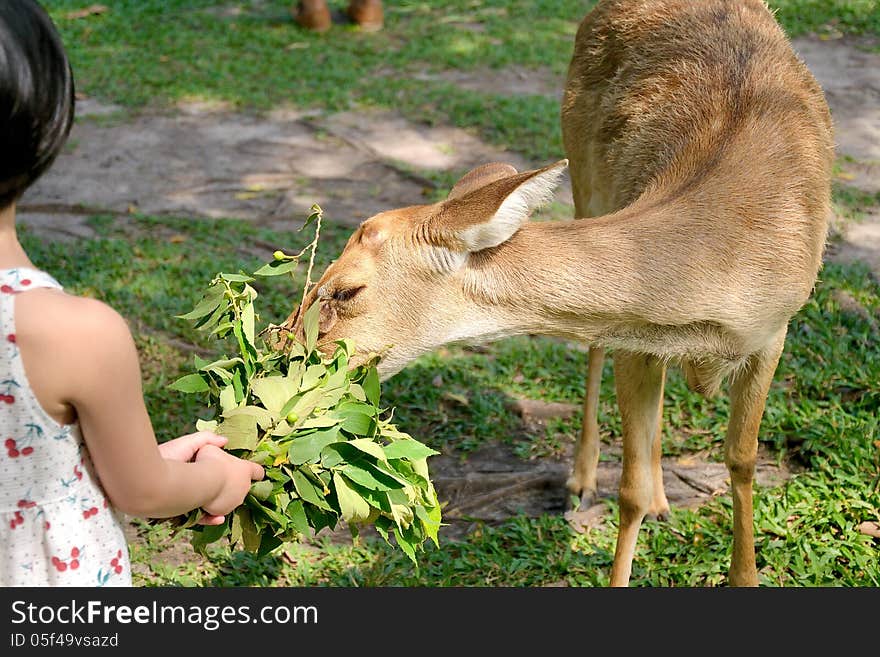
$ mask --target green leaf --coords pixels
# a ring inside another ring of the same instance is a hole
[[[430,511],[421,506],[416,506],[414,509],[416,517],[419,519],[426,534],[433,541],[435,545],[439,547],[439,543],[438,534],[441,523],[439,507],[432,507]]]
[[[253,303],[247,303],[244,307],[241,312],[242,331],[246,340],[251,346],[255,346],[255,312]]]
[[[225,288],[220,282],[208,288],[208,289],[203,297],[193,310],[182,315],[177,315],[176,318],[187,320],[195,320],[201,318],[214,312],[223,299]]]
[[[340,423],[340,419],[329,413],[325,413],[325,414],[312,417],[305,421],[297,424],[299,429],[316,428],[324,428],[336,426]]]
[[[297,437],[292,440],[288,451],[288,458],[291,464],[298,465],[309,462],[317,462],[320,457],[321,450],[328,445],[339,440],[339,428],[333,428],[325,431],[320,431],[300,437]]]
[[[245,274],[220,273],[219,277],[229,282],[244,283],[255,281],[252,277]]]
[[[378,406],[380,395],[380,386],[378,373],[375,367],[369,369],[361,384],[368,399],[373,406]]]
[[[261,276],[265,277],[276,276],[291,272],[297,269],[299,263],[297,259],[290,260],[276,260],[264,265],[254,272],[254,276]]]
[[[263,535],[261,543],[258,550],[256,552],[256,557],[262,557],[268,554],[273,550],[282,545],[283,541],[275,536],[271,535]]]
[[[198,525],[198,529],[194,529],[191,539],[191,544],[195,551],[202,555],[206,555],[206,547],[226,535],[230,530],[230,519],[227,517],[226,521],[220,525]]]
[[[204,392],[210,390],[210,386],[200,374],[193,373],[182,377],[178,379],[169,386],[170,389],[186,393],[191,393]]]
[[[402,532],[400,528],[395,524],[392,528],[396,541],[399,546],[415,565],[418,565],[413,544],[404,536],[405,532]]]
[[[357,412],[350,412],[346,413],[333,413],[338,417],[342,417],[341,428],[354,435],[367,436],[371,434],[375,426],[375,422],[372,416]]]
[[[333,482],[342,517],[346,522],[361,522],[366,520],[370,514],[370,507],[359,494],[350,487],[344,477],[338,473],[333,473]]]
[[[349,393],[356,399],[360,401],[365,402],[367,399],[365,392],[360,384],[351,383],[349,387]]]
[[[304,500],[322,509],[329,511],[334,511],[325,498],[322,491],[315,486],[300,470],[292,470],[291,477],[298,495]]]
[[[312,305],[305,313],[303,319],[303,325],[305,336],[305,345],[308,352],[313,351],[317,343],[320,307],[320,302],[316,301]]]
[[[379,444],[369,439],[355,439],[347,442],[348,445],[352,446],[365,453],[375,457],[381,461],[385,461],[386,457],[382,446]]]
[[[258,441],[256,419],[250,415],[238,415],[226,419],[217,426],[217,433],[228,438],[228,444],[224,447],[228,450],[237,449],[242,449],[251,450],[255,449]]]
[[[239,357],[235,357],[233,358],[223,358],[204,365],[199,369],[202,371],[222,371],[228,374],[228,370],[233,369],[236,364],[243,364],[244,361]]]
[[[269,411],[264,408],[256,406],[244,406],[233,408],[223,413],[223,418],[230,418],[239,415],[249,415],[255,418],[256,422],[261,428],[266,429],[272,425],[276,418]]]
[[[399,440],[384,447],[386,458],[391,459],[407,459],[413,461],[424,459],[429,456],[440,454],[438,452],[413,439]]]
[[[232,515],[231,529],[229,539],[231,545],[235,546],[242,542],[242,538],[243,534],[240,514],[239,514],[238,510]]]
[[[310,528],[307,516],[303,507],[303,503],[299,500],[294,500],[287,506],[286,513],[294,527],[301,535],[308,536],[310,532]]]
[[[269,480],[261,480],[263,481],[258,481],[251,484],[250,493],[252,495],[257,499],[261,501],[266,501],[272,493],[275,485],[273,481]]]
[[[262,537],[255,524],[250,511],[247,507],[241,506],[236,511],[235,515],[240,518],[244,548],[249,551],[256,552],[260,547],[262,541]]]
[[[348,463],[341,468],[342,473],[351,480],[360,485],[373,490],[385,491],[400,487],[397,485],[391,485],[379,480],[373,473],[363,468]]]
[[[221,390],[219,397],[219,403],[221,408],[224,413],[229,411],[237,407],[235,389],[234,385],[229,385]]]
[[[277,418],[282,417],[281,412],[287,402],[293,398],[297,393],[297,389],[292,381],[286,377],[280,376],[270,376],[262,378],[258,378],[251,381],[251,388],[254,393],[268,410]]]
[[[209,431],[215,433],[218,425],[218,422],[215,420],[209,420],[198,419],[196,422],[196,431]]]
[[[308,391],[318,385],[321,379],[326,373],[326,367],[321,364],[316,364],[308,367],[302,377],[300,388],[301,391]]]

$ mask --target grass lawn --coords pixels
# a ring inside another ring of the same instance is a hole
[[[289,2],[210,2],[206,0],[115,0],[107,14],[69,21],[65,13],[90,5],[84,0],[46,1],[64,35],[82,92],[124,106],[128,112],[168,111],[185,98],[219,101],[246,112],[288,105],[330,112],[362,104],[396,108],[412,120],[445,122],[475,130],[485,139],[538,160],[554,160],[560,151],[557,100],[543,96],[500,96],[413,78],[415,73],[524,66],[562,73],[566,68],[578,19],[591,3],[568,0],[516,2],[386,2],[386,30],[371,35],[341,26],[324,35],[306,34],[289,23]],[[880,586],[876,541],[855,531],[860,522],[880,519],[880,326],[880,286],[864,267],[829,265],[823,270],[814,296],[792,322],[786,347],[769,399],[759,439],[771,452],[804,468],[783,486],[756,490],[755,519],[758,564],[762,584],[793,586]],[[254,271],[277,247],[293,253],[309,241],[305,234],[263,230],[235,218],[217,221],[134,215],[128,218],[92,217],[101,237],[46,244],[24,230],[23,240],[35,263],[53,273],[73,292],[106,300],[130,320],[141,355],[148,406],[160,440],[191,431],[202,409],[197,400],[166,389],[168,384],[191,367],[193,350],[217,349],[174,315],[188,311],[216,271]],[[591,586],[607,584],[616,536],[616,509],[611,501],[613,521],[587,534],[575,534],[560,516],[516,517],[500,526],[484,526],[461,542],[429,549],[417,571],[403,554],[366,538],[355,546],[316,539],[293,544],[263,559],[215,547],[207,560],[171,565],[156,557],[178,541],[164,527],[142,524],[132,558],[149,572],[134,582],[139,585],[532,586],[558,582]],[[499,341],[482,354],[460,346],[425,356],[382,386],[400,428],[441,451],[465,454],[489,440],[507,441],[522,457],[555,453],[578,434],[580,416],[553,423],[544,435],[523,436],[503,401],[511,396],[580,403],[586,369],[585,354],[553,339],[521,338]],[[695,511],[673,510],[669,522],[643,525],[631,583],[638,586],[724,585],[731,547],[731,502],[726,494]],[[727,419],[727,399],[706,400],[689,392],[676,371],[667,385],[664,450],[668,455],[702,450],[718,461]],[[792,36],[810,31],[880,35],[880,8],[875,0],[782,0],[769,3]],[[260,284],[261,308],[270,322],[285,318],[300,287],[289,280]],[[609,443],[620,439],[610,364],[604,380],[599,420]],[[317,266],[320,271],[341,250],[350,230],[325,223]],[[834,196],[842,214],[854,215],[880,198],[840,186]],[[440,411],[443,390],[465,395],[470,403]],[[442,390],[431,383],[438,374],[446,384]]]

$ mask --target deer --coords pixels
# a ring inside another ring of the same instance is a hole
[[[420,355],[450,343],[496,340],[516,335],[551,335],[588,346],[583,425],[567,486],[584,506],[595,500],[599,443],[597,408],[604,358],[610,355],[622,433],[622,471],[618,487],[619,525],[609,585],[629,586],[639,530],[646,517],[669,511],[661,477],[663,390],[668,367],[680,367],[690,388],[712,398],[726,385],[731,411],[723,447],[733,505],[733,545],[728,574],[730,586],[759,586],[754,540],[753,484],[760,427],[768,392],[784,347],[789,321],[811,296],[822,262],[827,235],[834,145],[832,120],[823,92],[762,0],[601,0],[580,20],[559,109],[565,158],[522,173],[505,162],[489,162],[467,172],[441,201],[389,210],[365,219],[283,325],[291,332],[302,331],[302,310],[319,303],[319,344],[329,349],[341,338],[353,339],[361,354],[382,353],[376,368],[385,381]],[[566,172],[570,177],[575,217],[563,220],[529,220],[551,199]]]

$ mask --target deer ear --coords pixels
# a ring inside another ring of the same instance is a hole
[[[494,162],[482,165],[471,170],[456,183],[448,195],[448,199],[460,198],[468,193],[497,180],[517,174],[517,170],[512,165]]]
[[[453,189],[444,205],[442,213],[443,231],[453,237],[468,253],[494,247],[510,239],[528,219],[533,211],[549,202],[567,165],[568,160],[561,160],[551,165],[537,170],[512,175],[508,172],[496,168],[480,173],[480,169],[476,169],[463,178]],[[489,183],[477,184],[476,188],[467,189],[474,182],[487,179],[488,174]],[[455,192],[458,187],[466,188],[464,192]],[[485,165],[490,168],[507,165]]]

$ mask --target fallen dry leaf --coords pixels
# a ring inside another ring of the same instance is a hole
[[[467,407],[470,405],[469,399],[465,395],[449,392],[444,392],[441,396],[442,399]]]
[[[859,533],[877,538],[880,538],[880,523],[873,521],[866,521],[858,525],[857,529]]]
[[[604,521],[604,519],[608,512],[608,507],[604,504],[596,504],[585,510],[569,510],[565,512],[564,517],[574,531],[581,533],[586,533],[589,529],[599,527]]]
[[[171,243],[181,243],[187,241],[188,237],[182,234],[175,234],[170,237],[168,241]]]
[[[580,409],[579,405],[573,404],[554,402],[545,402],[537,400],[525,399],[521,399],[515,401],[510,404],[511,408],[523,418],[528,417],[539,419],[561,418],[565,419],[569,418]]]
[[[69,12],[63,16],[69,20],[74,20],[102,14],[108,11],[108,6],[101,4],[94,4],[82,9]]]

